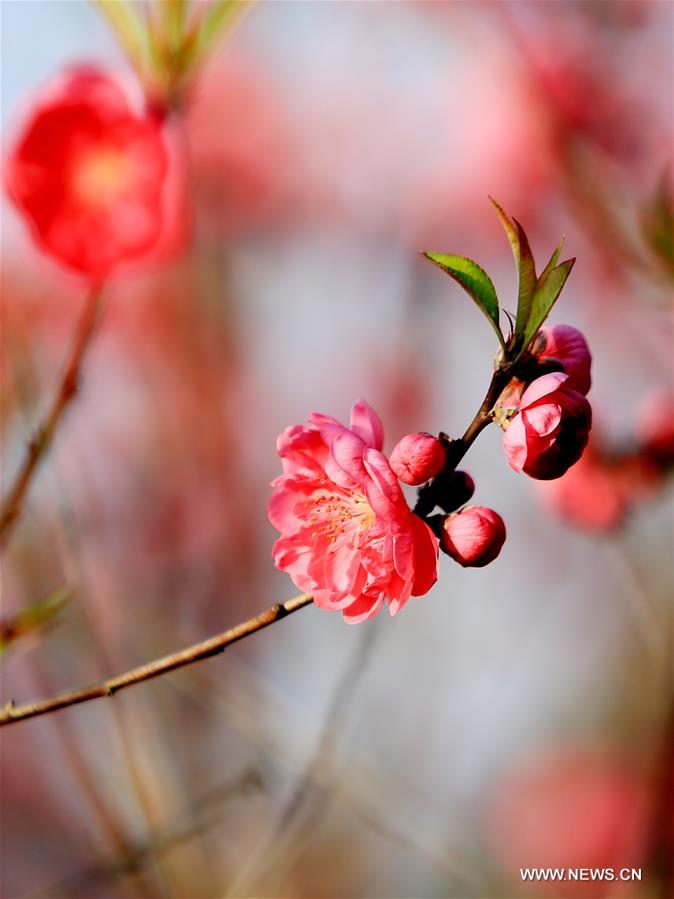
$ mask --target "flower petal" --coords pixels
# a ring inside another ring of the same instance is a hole
[[[369,478],[365,482],[366,494],[369,502],[376,514],[385,518],[390,517],[394,518],[404,510],[408,508],[397,479],[383,454],[374,448],[366,448],[363,459]]]
[[[384,435],[382,422],[377,414],[365,400],[359,399],[352,408],[350,420],[351,430],[360,436],[367,446],[382,450]]]
[[[364,593],[343,612],[343,617],[346,623],[351,624],[356,624],[373,617],[377,614],[383,602],[384,596],[383,592],[374,596]]]
[[[522,395],[520,403],[520,409],[525,408],[534,403],[558,389],[564,382],[568,380],[568,375],[562,372],[551,372],[536,379],[529,385]]]

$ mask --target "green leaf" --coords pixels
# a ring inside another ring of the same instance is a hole
[[[493,284],[490,278],[484,270],[472,260],[461,256],[425,252],[421,254],[439,267],[463,287],[487,317],[495,331],[501,345],[505,348],[505,342],[499,324],[499,305],[497,295]]]
[[[146,23],[132,3],[127,0],[91,0],[106,17],[120,44],[141,76],[147,66],[149,51],[149,30]]]
[[[539,287],[542,282],[557,264],[564,243],[565,237],[562,236],[549,261],[537,280],[537,287]]]
[[[525,232],[520,223],[515,219],[511,221],[502,208],[491,196],[490,198],[509,240],[519,276],[518,299],[515,328],[515,346],[520,346],[530,314],[531,306],[537,286],[534,258]]]
[[[27,606],[16,614],[0,620],[0,656],[16,640],[27,633],[46,627],[71,599],[72,593],[69,588],[62,587],[53,591],[44,598]]]
[[[523,342],[518,354],[517,359],[525,352],[534,336],[546,319],[554,304],[558,298],[575,262],[574,257],[553,268],[540,280],[532,301],[530,316],[523,334]]]
[[[516,340],[524,334],[531,312],[532,303],[537,287],[537,280],[533,255],[526,235],[522,227],[517,220],[513,219],[516,228],[519,241],[519,278],[518,301],[515,330]]]
[[[227,28],[231,28],[240,15],[246,11],[249,4],[246,0],[213,0],[206,10],[199,26],[198,33],[194,48],[195,57],[200,58],[202,54],[210,50],[215,41],[219,39]]]

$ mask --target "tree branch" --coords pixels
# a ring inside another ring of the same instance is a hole
[[[21,515],[26,495],[40,462],[51,445],[59,423],[65,410],[77,392],[83,361],[100,316],[102,304],[102,288],[97,285],[92,287],[86,298],[60,384],[49,413],[28,442],[26,452],[20,469],[0,509],[0,548],[6,544],[16,523]]]
[[[146,681],[220,653],[228,646],[262,629],[314,601],[310,594],[302,594],[284,603],[276,605],[221,634],[107,680],[58,695],[52,698],[17,706],[10,700],[0,711],[0,726],[49,713],[65,707],[112,695],[129,686]],[[433,481],[420,490],[417,505],[413,511],[424,519],[435,508],[437,493],[442,488],[442,478],[453,471],[477,437],[492,419],[493,406],[512,375],[508,362],[501,364],[493,374],[487,393],[477,413],[461,439],[449,442],[445,466]],[[87,328],[83,323],[56,403],[48,420],[52,431],[66,402],[58,400],[62,394],[68,398],[67,382],[72,383],[81,361],[83,349],[95,323],[95,314]],[[38,455],[29,470],[22,496],[30,479],[30,474],[37,463]]]
[[[0,711],[0,726],[53,712],[59,709],[99,698],[112,696],[122,689],[151,679],[223,652],[227,646],[261,630],[313,602],[313,597],[308,594],[301,594],[281,604],[275,604],[260,614],[241,623],[219,635],[106,680],[43,700],[18,706],[10,700]]]
[[[513,374],[509,365],[504,363],[494,371],[489,387],[480,408],[460,439],[448,441],[445,464],[439,473],[427,484],[419,489],[417,502],[414,508],[414,513],[425,519],[438,504],[438,494],[442,494],[448,477],[456,468],[483,429],[492,421],[492,409]]]

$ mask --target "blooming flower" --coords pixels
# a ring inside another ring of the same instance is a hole
[[[509,464],[516,471],[525,473],[534,478],[545,480],[560,477],[579,459],[586,444],[591,426],[591,409],[589,403],[581,393],[568,387],[569,375],[561,372],[552,372],[536,379],[528,386],[522,395],[517,413],[506,426],[503,439],[504,451]]]
[[[66,73],[32,111],[8,161],[7,186],[10,196],[29,222],[40,246],[64,265],[94,277],[102,277],[123,262],[131,261],[147,251],[159,237],[162,224],[162,190],[167,168],[166,152],[159,124],[134,112],[120,86],[109,76],[92,68],[79,68]]]
[[[591,363],[592,359],[588,345],[582,333],[570,325],[560,325],[548,326],[544,325],[539,331],[531,348],[533,355],[542,362],[558,362],[563,372],[568,375],[567,387],[575,390],[584,395],[588,394],[591,384]]]
[[[436,581],[438,568],[438,541],[426,523],[410,511],[397,480],[381,450],[383,443],[383,428],[377,415],[362,399],[353,406],[349,428],[328,416],[311,412],[308,425],[296,425],[285,430],[276,441],[283,467],[283,474],[272,483],[274,491],[269,504],[269,520],[282,535],[272,548],[276,567],[289,573],[297,588],[311,593],[319,608],[341,610],[347,623],[357,623],[375,615],[387,599],[392,616],[401,610],[411,595],[424,595]]]
[[[470,506],[446,517],[442,525],[442,548],[456,561],[464,567],[482,567],[490,563],[498,556],[506,538],[505,525],[501,516],[491,509],[480,506]]]
[[[392,451],[389,462],[391,468],[399,479],[408,485],[419,485],[427,481],[438,473],[445,462],[446,450],[440,440],[427,433],[416,433],[407,435],[401,439]]]

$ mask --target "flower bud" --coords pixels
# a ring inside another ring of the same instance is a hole
[[[401,482],[411,485],[421,485],[437,474],[442,468],[445,461],[446,451],[442,442],[428,433],[416,433],[407,435],[400,440],[392,451],[389,462],[391,468]]]
[[[466,471],[455,471],[448,474],[446,478],[442,475],[442,484],[435,483],[436,487],[437,505],[446,512],[452,512],[459,508],[469,501],[475,491],[475,485],[471,476]]]
[[[592,418],[590,405],[582,394],[568,387],[569,376],[560,372],[553,372],[536,379],[523,393],[517,414],[507,425],[504,433],[503,446],[508,463],[515,471],[522,472],[535,479],[548,480],[560,477],[579,459],[587,443]]]
[[[483,567],[496,559],[505,541],[506,535],[505,525],[501,516],[491,509],[480,506],[469,506],[456,513],[448,515],[443,523],[441,541],[442,549],[463,567]]]
[[[591,354],[587,343],[581,332],[569,325],[556,325],[552,326],[544,325],[539,331],[531,348],[532,354],[542,363],[558,363],[564,373],[568,375],[567,388],[573,389],[584,395],[589,391],[591,384]]]

